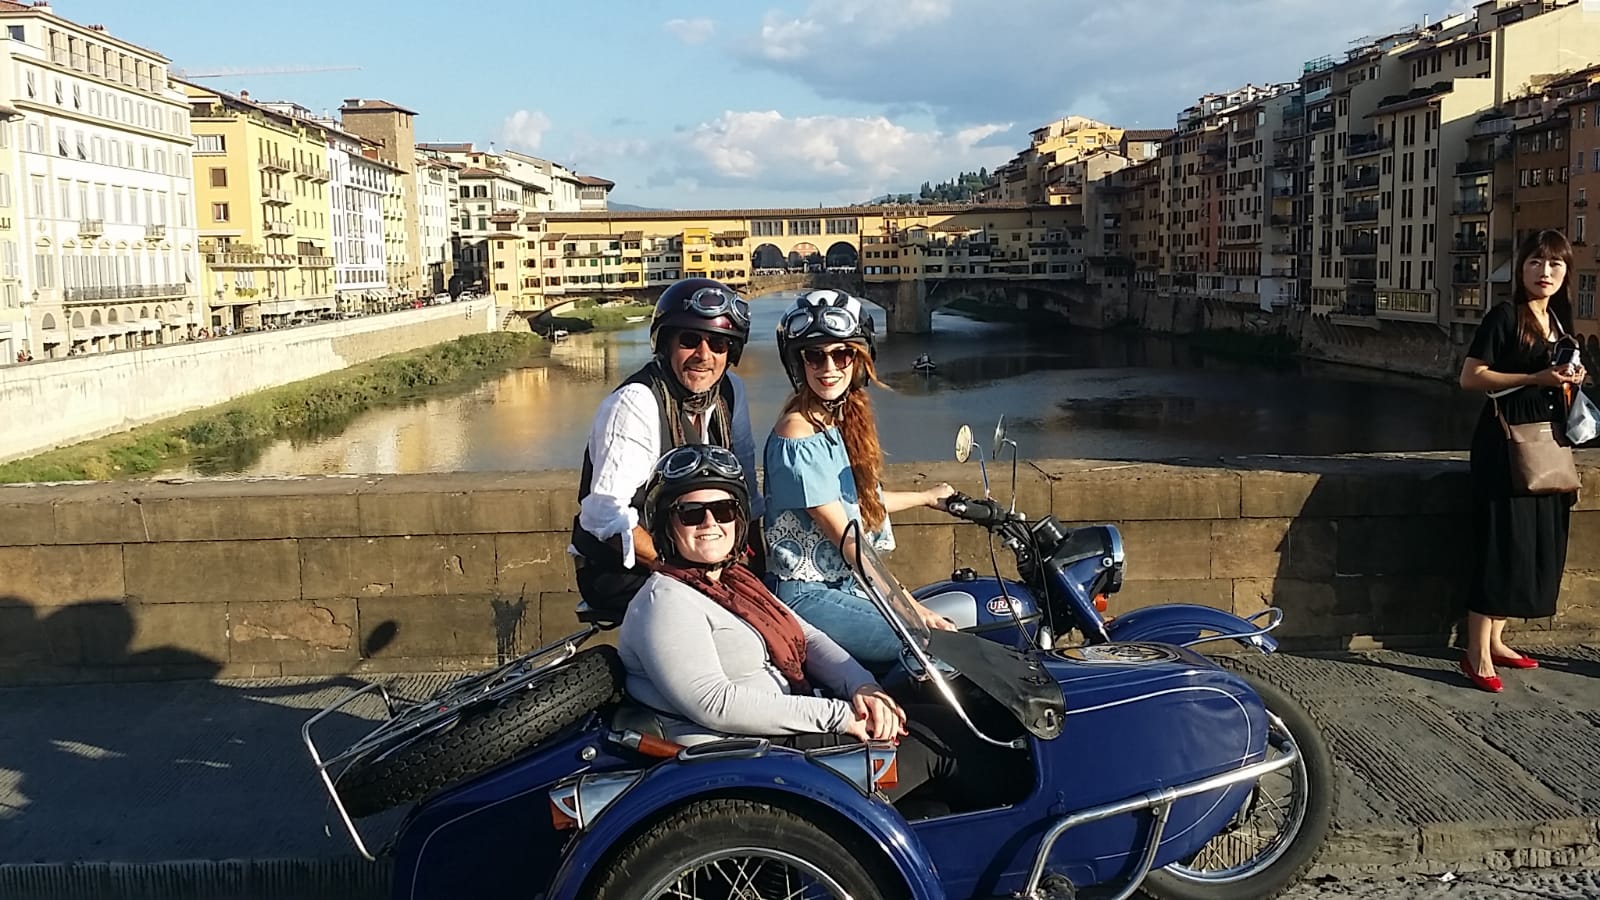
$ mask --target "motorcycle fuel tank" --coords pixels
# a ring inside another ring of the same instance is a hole
[[[957,628],[1018,649],[1030,648],[1041,619],[1040,608],[1029,588],[1019,582],[1005,581],[1003,590],[1000,582],[992,577],[977,576],[970,570],[961,570],[948,580],[925,586],[912,592],[913,597],[934,612],[951,620]]]

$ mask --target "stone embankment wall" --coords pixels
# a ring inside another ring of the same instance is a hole
[[[385,355],[431,346],[469,334],[497,330],[499,323],[492,300],[477,300],[313,325],[138,350],[82,356],[0,368],[0,410],[5,411],[6,425],[0,432],[0,463],[224,402],[249,393],[335,371]]]
[[[476,668],[574,631],[576,594],[566,548],[575,507],[572,471],[509,475],[476,474],[0,487],[0,683],[166,677],[301,675]],[[1444,645],[1450,638],[1469,565],[1465,463],[1427,458],[1329,460],[1239,459],[1229,468],[1039,460],[1019,472],[1018,508],[1037,515],[1050,510],[1064,522],[1115,521],[1126,535],[1127,584],[1111,601],[1111,614],[1164,601],[1198,603],[1248,615],[1274,605],[1287,614],[1278,635],[1290,647],[1329,649],[1394,644]],[[1584,453],[1586,490],[1573,517],[1569,565],[1557,616],[1523,625],[1543,641],[1587,639],[1600,630],[1600,452]],[[985,532],[928,509],[898,516],[892,567],[909,586],[944,578],[956,567],[989,568]],[[885,481],[899,489],[944,480],[973,493],[980,488],[978,467],[939,463],[891,466]]]
[[[1425,377],[1455,379],[1466,349],[1452,343],[1448,333],[1431,324],[1383,320],[1378,328],[1340,325],[1323,316],[1313,316],[1304,310],[1265,312],[1256,307],[1188,296],[1158,296],[1144,291],[1130,291],[1126,317],[1145,329],[1159,333],[1186,334],[1207,331],[1232,331],[1267,337],[1284,335],[1296,342],[1300,355],[1314,359]]]

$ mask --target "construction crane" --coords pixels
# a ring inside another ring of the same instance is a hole
[[[339,71],[351,71],[360,70],[361,66],[347,65],[339,66],[288,66],[251,69],[247,68],[192,71],[177,69],[173,70],[174,77],[189,80],[248,76],[252,77]]]

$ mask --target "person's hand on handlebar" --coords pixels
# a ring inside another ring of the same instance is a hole
[[[957,493],[953,487],[947,483],[942,482],[922,492],[924,499],[923,505],[931,508],[943,510],[946,499]]]

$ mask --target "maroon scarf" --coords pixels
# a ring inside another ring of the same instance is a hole
[[[789,682],[796,694],[810,694],[811,688],[805,676],[806,638],[799,621],[787,607],[772,594],[757,576],[742,564],[734,563],[723,569],[719,581],[710,580],[702,569],[681,567],[662,561],[656,570],[697,589],[713,601],[751,626],[765,642],[771,662]]]

